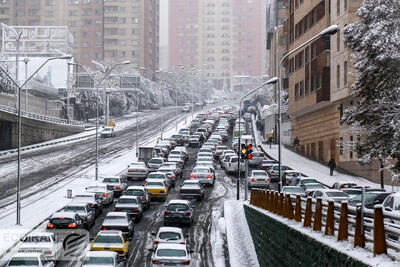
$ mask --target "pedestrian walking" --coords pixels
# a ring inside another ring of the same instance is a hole
[[[273,139],[271,135],[268,139],[269,144],[270,146],[270,150],[272,147],[272,145]]]
[[[300,147],[300,142],[297,136],[296,136],[293,142],[293,144],[296,151],[296,149],[299,145]]]
[[[334,175],[333,174],[334,169],[336,168],[336,164],[334,159],[333,158],[328,162],[328,166],[330,169],[330,176]]]

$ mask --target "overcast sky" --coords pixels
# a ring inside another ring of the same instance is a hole
[[[160,46],[163,46],[168,45],[168,4],[169,0],[160,0]]]

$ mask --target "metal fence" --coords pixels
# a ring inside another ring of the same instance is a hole
[[[321,231],[324,226],[324,234],[330,236],[335,236],[337,230],[337,240],[341,241],[345,240],[349,241],[349,236],[353,238],[354,247],[365,247],[366,243],[371,243],[373,246],[373,251],[374,255],[383,254],[387,254],[387,248],[393,249],[397,252],[400,251],[400,214],[396,214],[384,211],[381,205],[375,205],[374,210],[366,209],[361,209],[360,205],[356,207],[351,206],[345,201],[339,203],[332,201],[324,201],[320,198],[314,199],[310,197],[306,198],[277,192],[275,191],[259,189],[251,189],[250,204],[297,222],[302,223],[303,227],[307,227],[311,228],[315,231]]]
[[[83,126],[87,125],[82,121],[70,120],[54,117],[38,114],[29,112],[21,111],[21,116],[32,119],[37,120],[39,120],[53,123],[70,125],[75,126]],[[15,108],[4,105],[0,105],[0,110],[14,115],[18,112]]]

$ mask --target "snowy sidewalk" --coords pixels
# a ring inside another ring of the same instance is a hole
[[[242,201],[230,200],[224,202],[224,217],[226,225],[226,230],[227,242],[229,251],[230,263],[231,267],[241,267],[248,266],[257,267],[261,265],[259,265],[254,245],[250,231],[247,222],[245,215]]]
[[[322,183],[331,186],[336,182],[341,181],[348,181],[353,182],[361,186],[368,186],[376,188],[380,188],[380,184],[374,183],[364,178],[356,176],[336,172],[334,172],[333,176],[329,176],[329,167],[326,166],[298,154],[282,146],[281,149],[281,153],[282,163],[287,165],[292,168],[307,175],[308,176],[316,179]],[[271,150],[268,144],[262,145],[262,146],[266,153],[273,157],[274,159],[278,159],[278,145],[273,145]],[[389,192],[393,191],[391,185],[385,185],[385,189]],[[399,191],[399,188],[395,187],[394,188],[395,191]]]

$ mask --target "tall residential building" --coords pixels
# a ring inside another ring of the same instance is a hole
[[[265,12],[265,1],[259,0],[206,0],[198,1],[170,0],[169,64],[172,69],[181,64],[188,68],[195,67],[202,70],[200,77],[204,80],[211,80],[216,88],[231,88],[234,75],[262,76],[265,72],[265,26],[263,28]]]

